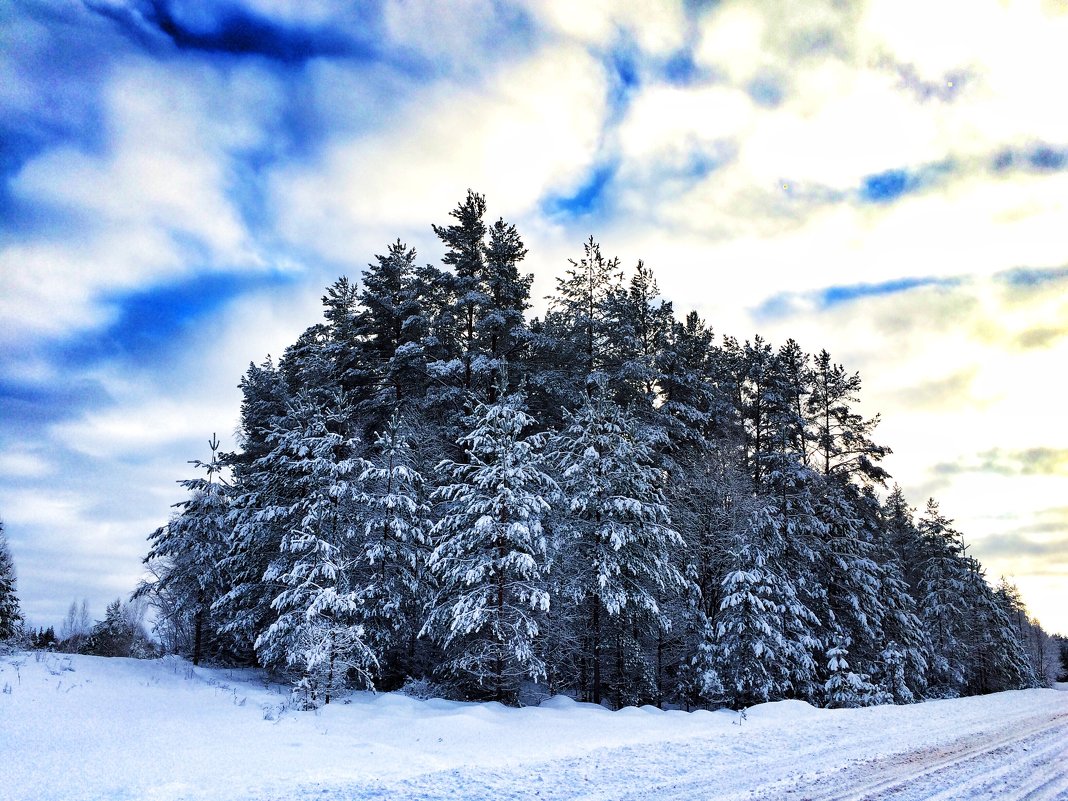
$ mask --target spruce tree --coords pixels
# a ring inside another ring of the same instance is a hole
[[[971,614],[972,628],[969,645],[970,652],[968,686],[969,693],[978,694],[1039,686],[1039,672],[1028,658],[1027,650],[1012,620],[1023,604],[1013,592],[1014,588],[1004,582],[995,590],[987,583],[983,569],[974,559],[969,559],[971,595],[973,599]]]
[[[485,279],[487,300],[477,325],[478,338],[487,357],[488,377],[497,376],[499,385],[502,374],[515,383],[519,376],[509,376],[525,354],[530,341],[524,313],[528,306],[533,274],[521,275],[518,268],[528,251],[514,226],[499,218],[489,229],[488,240],[485,249]],[[506,369],[509,364],[513,366],[512,370]]]
[[[444,226],[432,225],[435,233],[447,248],[442,262],[455,270],[450,277],[450,287],[452,299],[451,317],[455,328],[452,338],[457,349],[449,356],[458,361],[455,377],[463,391],[470,392],[482,379],[482,365],[477,358],[484,353],[478,338],[477,326],[481,311],[489,302],[485,277],[485,240],[487,229],[484,219],[486,204],[484,196],[469,190],[466,199],[449,213],[457,223]]]
[[[0,641],[12,639],[22,631],[22,615],[19,600],[17,596],[17,581],[14,562],[4,530],[4,524],[0,518]]]
[[[280,519],[286,523],[279,556],[265,572],[264,581],[280,589],[270,604],[278,617],[255,641],[258,656],[265,665],[296,667],[302,675],[297,687],[304,702],[310,706],[331,702],[332,695],[351,680],[369,686],[376,659],[366,644],[360,618],[362,613],[361,590],[357,577],[358,543],[363,532],[359,517],[357,479],[364,465],[357,456],[361,443],[352,431],[351,408],[344,393],[339,393],[325,406],[317,405],[309,394],[299,396],[286,420],[278,425],[269,438],[275,449],[267,456],[278,475],[296,490],[296,501],[286,506],[267,506],[261,511],[265,521]]]
[[[359,501],[363,523],[363,533],[358,558],[360,582],[361,619],[369,646],[376,655],[379,667],[379,687],[385,689],[397,687],[406,678],[420,672],[416,663],[416,639],[423,622],[423,611],[429,600],[430,587],[426,570],[429,548],[430,509],[427,500],[429,489],[424,478],[416,466],[410,442],[412,432],[399,411],[395,410],[383,430],[376,435],[374,446],[359,475]]]
[[[439,488],[434,494],[443,505],[443,515],[431,532],[436,546],[429,562],[441,588],[424,630],[443,645],[448,659],[447,668],[473,692],[500,701],[515,701],[521,680],[544,680],[547,671],[538,642],[544,614],[551,603],[545,574],[546,540],[541,521],[549,510],[556,483],[544,472],[542,451],[547,435],[527,432],[534,421],[525,410],[522,394],[502,395],[492,404],[479,403],[472,417],[470,432],[462,440],[468,460],[464,463],[445,462],[438,466],[453,482]]]
[[[415,263],[416,251],[398,240],[390,245],[385,255],[378,255],[365,271],[357,321],[358,345],[371,380],[356,405],[364,422],[365,434],[371,436],[382,429],[397,408],[409,413],[421,401],[427,390],[427,338],[430,328],[426,290]]]
[[[685,582],[673,558],[683,539],[671,525],[663,493],[667,475],[654,465],[652,444],[633,417],[620,409],[609,396],[604,378],[592,379],[586,404],[570,417],[568,426],[555,437],[552,445],[563,492],[563,507],[557,520],[558,532],[555,546],[561,562],[556,582],[565,601],[583,610],[581,661],[588,666],[583,692],[595,704],[604,698],[607,660],[614,655],[614,688],[618,696],[630,676],[620,675],[620,667],[643,668],[640,636],[668,624],[662,608],[664,598],[680,591]],[[646,697],[655,693],[655,688],[643,687],[640,692]]]
[[[918,526],[924,552],[922,575],[919,585],[921,615],[931,641],[932,653],[929,674],[932,692],[941,697],[954,697],[964,690],[967,674],[968,603],[973,597],[970,591],[972,587],[960,533],[952,528],[952,521],[941,514],[937,503],[931,498],[928,502],[925,513]]]
[[[881,484],[888,478],[888,473],[877,463],[891,452],[889,448],[875,444],[870,435],[879,422],[878,415],[867,421],[851,407],[859,400],[861,381],[858,373],[848,374],[842,366],[833,363],[827,351],[823,350],[816,358],[811,373],[811,391],[805,400],[806,410],[814,432],[813,466],[827,476],[834,472],[843,472],[859,480]]]
[[[289,395],[283,375],[269,357],[260,365],[250,364],[239,385],[242,392],[240,423],[237,434],[241,451],[226,457],[231,470],[231,510],[227,520],[228,537],[226,554],[221,563],[224,591],[211,610],[243,659],[255,660],[254,641],[277,616],[270,605],[276,589],[263,579],[270,566],[279,557],[286,521],[269,510],[286,508],[295,498],[295,489],[277,470],[277,464],[270,456],[274,448],[272,436],[288,413]]]
[[[604,257],[599,244],[590,237],[584,245],[584,255],[579,261],[569,260],[570,266],[562,278],[558,278],[556,292],[550,299],[550,307],[545,322],[546,333],[551,342],[546,343],[543,357],[551,368],[564,374],[556,376],[555,392],[574,401],[582,402],[575,390],[576,379],[583,381],[596,372],[611,370],[612,338],[617,333],[613,328],[612,304],[622,291],[622,276],[618,259]]]
[[[731,568],[722,581],[720,608],[717,615],[713,641],[707,645],[709,670],[704,682],[707,692],[720,688],[723,697],[709,699],[723,701],[736,708],[795,695],[810,697],[816,669],[812,654],[818,649],[818,642],[813,642],[810,633],[818,621],[797,595],[791,576],[783,570],[784,537],[787,533],[777,506],[765,505],[753,511],[748,527],[739,531],[732,552]]]
[[[189,633],[189,654],[195,666],[199,664],[210,640],[217,653],[216,630],[210,609],[224,591],[220,565],[226,553],[228,537],[229,488],[221,475],[223,467],[219,459],[219,440],[213,435],[209,443],[211,458],[209,462],[193,461],[189,463],[205,471],[205,476],[178,482],[190,494],[187,499],[174,505],[177,511],[168,524],[157,529],[149,537],[151,546],[144,562],[156,561],[155,582],[141,582],[134,597],[146,596],[162,607],[172,610],[172,622]]]
[[[868,535],[860,509],[862,499],[845,477],[833,475],[823,477],[818,513],[825,526],[818,553],[820,574],[818,579],[823,588],[824,607],[822,611],[824,638],[828,645],[824,687],[829,706],[844,707],[862,706],[887,700],[872,681],[881,660],[881,625],[885,612],[881,593],[884,588],[882,570],[873,558],[875,548]]]

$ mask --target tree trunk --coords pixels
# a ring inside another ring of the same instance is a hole
[[[193,662],[194,666],[198,666],[202,655],[203,626],[204,608],[203,599],[201,598],[195,615],[194,624],[194,641]]]
[[[592,628],[593,646],[592,650],[593,670],[593,703],[601,704],[601,643],[600,620],[600,609],[599,600],[596,596],[592,596],[593,609],[592,614]]]
[[[331,692],[332,684],[334,679],[335,661],[336,656],[334,647],[333,634],[330,635],[330,654],[328,671],[326,685],[324,693],[325,699],[324,704],[329,705],[331,698]]]

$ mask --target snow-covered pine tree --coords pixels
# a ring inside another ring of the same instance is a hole
[[[1056,655],[1049,652],[1050,643],[1044,641],[1049,639],[1037,624],[1031,620],[1019,589],[1002,575],[994,591],[996,602],[1007,618],[1014,639],[1023,647],[1033,674],[1041,686],[1052,686],[1052,682],[1061,681],[1059,676],[1063,670],[1068,669],[1068,661],[1061,667]],[[1055,650],[1059,651],[1059,646],[1052,646]]]
[[[276,464],[269,456],[274,448],[270,436],[288,412],[289,394],[281,372],[269,357],[260,365],[250,364],[240,383],[242,399],[237,436],[241,451],[227,455],[226,461],[231,470],[231,511],[227,521],[228,539],[226,554],[220,565],[225,591],[212,607],[212,614],[244,660],[255,661],[254,641],[277,616],[270,605],[277,590],[263,579],[268,568],[279,556],[286,523],[267,510],[286,508],[294,499],[293,490],[282,476],[275,475]]]
[[[106,607],[105,618],[93,625],[79,652],[99,656],[116,657],[151,658],[157,655],[156,647],[144,632],[140,617],[143,612],[143,604],[136,601],[125,605],[118,597]]]
[[[918,524],[924,556],[919,586],[921,619],[931,641],[932,651],[929,674],[931,693],[936,697],[955,697],[963,691],[967,676],[966,649],[969,621],[969,603],[973,601],[969,571],[960,534],[952,526],[952,521],[941,514],[937,502],[932,498],[928,502],[925,512]]]
[[[396,409],[410,410],[424,395],[426,390],[426,339],[429,329],[426,306],[428,301],[415,263],[416,251],[398,240],[389,246],[386,255],[377,255],[364,272],[358,320],[359,344],[373,379],[357,405],[365,424],[365,433],[369,435],[382,430]]]
[[[882,616],[878,622],[879,650],[872,678],[885,699],[897,703],[911,703],[922,699],[927,683],[926,675],[930,656],[930,645],[918,615],[918,609],[905,576],[905,570],[895,537],[889,530],[891,526],[903,525],[906,518],[911,522],[911,513],[897,487],[885,504],[880,504],[870,487],[863,491],[861,512],[874,547],[873,556],[880,568],[880,588],[878,593],[882,606]],[[903,515],[892,523],[889,515]]]
[[[874,546],[868,537],[859,506],[863,500],[845,475],[827,475],[822,478],[817,513],[825,526],[818,550],[819,580],[823,588],[824,639],[829,645],[823,678],[827,705],[834,707],[854,707],[883,702],[887,699],[872,682],[872,676],[880,664],[881,624],[885,611],[880,593],[883,588],[882,568],[873,560]]]
[[[151,545],[144,563],[154,562],[155,582],[141,582],[134,595],[151,599],[161,607],[173,610],[172,624],[188,633],[179,639],[185,642],[194,665],[199,664],[210,641],[212,652],[218,653],[217,627],[212,618],[212,605],[220,598],[224,587],[220,564],[227,552],[228,537],[229,487],[222,475],[223,468],[219,456],[219,441],[214,434],[208,444],[211,452],[210,462],[195,460],[189,463],[205,471],[205,475],[177,482],[190,494],[187,499],[174,505],[177,511],[167,524],[155,530],[149,537]]]
[[[927,675],[930,646],[917,613],[915,603],[898,571],[884,566],[880,595],[883,601],[884,612],[881,624],[881,649],[878,654],[878,662],[872,674],[872,679],[887,702],[903,704],[921,700],[927,687]]]
[[[0,518],[0,642],[15,638],[22,630],[22,614],[17,592],[17,580],[13,557],[5,534],[3,522]]]
[[[715,446],[727,433],[727,402],[715,386],[714,343],[712,332],[695,312],[690,312],[684,322],[673,321],[668,344],[659,352],[657,360],[657,379],[662,395],[660,407],[673,454],[684,453],[675,457],[675,461],[687,463],[697,454]]]
[[[482,309],[489,301],[485,277],[485,240],[487,229],[484,219],[486,204],[484,196],[469,190],[465,200],[449,213],[457,223],[445,226],[432,225],[435,233],[447,248],[443,263],[454,268],[450,283],[452,299],[452,319],[456,329],[453,337],[458,350],[450,358],[458,361],[454,377],[464,391],[469,393],[480,381],[480,363],[475,363],[483,353],[477,335],[477,325]]]
[[[668,347],[674,319],[671,303],[660,298],[657,284],[651,269],[639,261],[626,289],[609,293],[607,297],[608,324],[613,334],[607,344],[606,373],[615,401],[646,420],[661,403],[663,390],[660,380],[660,360]]]
[[[514,385],[522,377],[511,374],[529,345],[529,334],[523,312],[528,308],[533,274],[520,275],[518,267],[528,252],[514,225],[499,219],[489,228],[488,239],[485,249],[485,278],[487,299],[476,326],[477,337],[488,361],[481,372],[488,377],[497,376],[506,375]],[[499,388],[493,384],[489,393],[491,397]]]
[[[822,350],[815,359],[811,374],[811,391],[805,400],[807,416],[814,432],[812,454],[813,466],[825,475],[835,472],[843,472],[856,479],[882,485],[890,475],[877,463],[892,451],[888,448],[874,443],[871,434],[879,422],[879,415],[867,421],[852,406],[859,401],[861,381],[858,373],[848,374],[842,366],[833,363],[827,350]]]
[[[819,621],[798,594],[795,582],[798,568],[791,568],[785,541],[795,536],[798,518],[776,500],[758,501],[748,525],[738,530],[731,552],[730,568],[722,581],[720,606],[716,619],[715,640],[708,648],[715,677],[708,680],[709,687],[722,685],[724,700],[735,708],[791,696],[809,698],[816,697],[816,664],[813,657],[821,649],[818,634]]]
[[[882,505],[882,526],[885,533],[885,546],[888,556],[899,562],[902,575],[915,599],[919,597],[919,585],[922,578],[922,566],[924,557],[921,537],[914,520],[914,511],[909,505],[900,487],[896,483]]]
[[[695,461],[672,480],[668,495],[672,518],[687,544],[685,548],[688,610],[682,623],[685,653],[680,666],[678,691],[689,705],[702,705],[722,702],[724,689],[719,678],[715,654],[716,632],[725,589],[724,578],[736,566],[733,549],[751,516],[754,500],[745,475],[724,459],[722,451],[710,450],[705,460]]]
[[[596,371],[608,371],[614,328],[613,301],[623,291],[618,259],[604,257],[598,244],[591,238],[584,243],[584,255],[579,261],[569,260],[570,267],[557,282],[556,292],[549,299],[549,309],[539,335],[535,336],[538,375],[530,381],[544,396],[542,403],[546,415],[559,416],[562,409],[574,409],[584,402],[584,382]]]
[[[752,509],[748,522],[736,530],[728,570],[722,581],[720,607],[713,650],[727,698],[736,705],[789,696],[816,699],[820,693],[815,656],[823,654],[821,622],[814,611],[826,606],[826,591],[817,571],[817,557],[827,526],[817,517],[818,477],[805,463],[801,448],[804,423],[796,411],[803,388],[796,385],[797,378],[765,341],[758,337],[741,345],[727,338],[720,361],[730,372],[724,383],[730,388],[740,425],[740,450],[751,481]]]
[[[522,394],[500,395],[492,404],[478,403],[471,420],[471,430],[461,441],[467,453],[467,463],[445,462],[438,466],[453,481],[434,492],[443,505],[443,515],[431,532],[436,545],[429,562],[441,588],[423,631],[445,647],[448,669],[470,694],[514,702],[522,680],[544,680],[547,671],[538,642],[543,616],[551,604],[545,571],[546,543],[542,522],[557,486],[544,470],[542,452],[547,436],[527,431],[534,422],[526,411]]]
[[[357,568],[359,557],[358,545],[364,529],[360,520],[358,478],[365,464],[356,456],[362,445],[353,433],[351,406],[344,394],[339,392],[328,405],[318,405],[310,395],[299,395],[287,418],[276,426],[269,438],[275,449],[267,456],[277,480],[287,481],[295,492],[296,500],[286,507],[268,506],[261,511],[267,520],[280,519],[287,522],[280,557],[268,568],[263,581],[280,588],[271,604],[279,617],[256,640],[257,655],[265,665],[296,667],[302,673],[296,689],[305,703],[311,706],[330,702],[333,692],[352,682],[370,687],[376,657],[366,645],[360,620],[363,610]]]
[[[278,365],[278,370],[290,395],[301,393],[315,398],[318,403],[327,403],[339,389],[338,374],[334,360],[337,350],[331,339],[331,328],[326,324],[316,323],[305,330],[293,344],[286,348]]]
[[[582,609],[583,663],[589,666],[581,690],[594,704],[602,702],[607,684],[618,700],[644,661],[642,638],[669,624],[662,610],[665,597],[683,590],[684,580],[674,558],[684,541],[672,527],[662,492],[667,478],[664,471],[654,466],[653,447],[647,432],[609,397],[604,377],[591,378],[586,403],[570,417],[568,426],[554,437],[551,448],[559,473],[563,497],[555,545],[560,572],[555,581],[565,601]],[[656,687],[629,688],[644,700],[655,696]],[[605,677],[608,657],[614,657],[614,675]],[[631,675],[620,675],[620,666],[628,669]]]
[[[323,344],[322,355],[329,363],[332,380],[328,386],[336,386],[346,393],[363,395],[367,393],[375,377],[360,348],[359,301],[361,294],[356,283],[343,276],[328,287],[321,299],[324,309],[326,340]]]
[[[1018,635],[1012,619],[1015,605],[1011,599],[1011,589],[1003,583],[995,591],[986,581],[985,572],[976,560],[969,558],[971,595],[972,599],[967,688],[971,695],[1040,686],[1039,676],[1028,657],[1026,646]]]
[[[685,603],[668,606],[673,620],[667,670],[677,677],[672,692],[688,705],[703,704],[722,697],[722,689],[715,681],[707,682],[716,673],[710,657],[723,577],[728,569],[727,558],[734,531],[747,519],[750,489],[737,465],[738,443],[731,404],[717,385],[716,350],[712,333],[694,311],[682,322],[672,322],[669,338],[656,357],[656,380],[662,399],[652,417],[665,433],[667,445],[663,457],[672,478],[665,492],[671,519],[685,541],[683,572],[687,582]]]
[[[429,599],[429,585],[425,567],[429,554],[429,509],[426,482],[415,466],[409,440],[411,433],[399,410],[394,410],[383,430],[377,434],[370,458],[359,475],[361,512],[364,526],[359,561],[364,583],[360,593],[362,607],[361,618],[368,645],[378,658],[378,688],[395,689],[407,678],[420,674],[416,664],[416,639],[423,622],[422,616]]]

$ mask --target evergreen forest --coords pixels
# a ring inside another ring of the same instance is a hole
[[[934,499],[917,513],[880,463],[890,450],[876,441],[877,420],[857,411],[862,380],[823,351],[809,354],[797,343],[717,336],[695,312],[678,317],[642,261],[627,271],[591,237],[563,270],[541,317],[533,318],[524,242],[513,224],[488,218],[485,197],[471,191],[434,231],[446,250],[441,266],[419,264],[415,251],[398,240],[371,261],[358,282],[342,277],[324,291],[322,316],[279,355],[250,365],[243,378],[237,449],[223,453],[217,439],[194,465],[172,518],[149,537],[148,578],[136,591],[155,606],[157,632],[166,648],[200,660],[260,665],[290,679],[301,703],[314,708],[350,689],[396,690],[517,704],[561,693],[608,706],[740,707],[788,697],[830,707],[899,703],[1046,685],[1054,678],[1059,648],[1029,617],[1017,590],[1004,580],[994,587]]]

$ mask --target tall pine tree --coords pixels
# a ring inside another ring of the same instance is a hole
[[[538,640],[550,599],[546,574],[546,540],[541,521],[550,509],[549,499],[557,487],[544,470],[542,452],[547,436],[526,431],[534,422],[525,409],[521,394],[501,395],[493,404],[478,404],[472,417],[470,433],[463,438],[467,462],[446,462],[438,467],[453,481],[435,491],[445,510],[432,532],[436,545],[429,564],[442,587],[424,630],[446,648],[448,670],[460,678],[469,690],[498,701],[515,701],[521,680],[542,680],[547,673]]]

